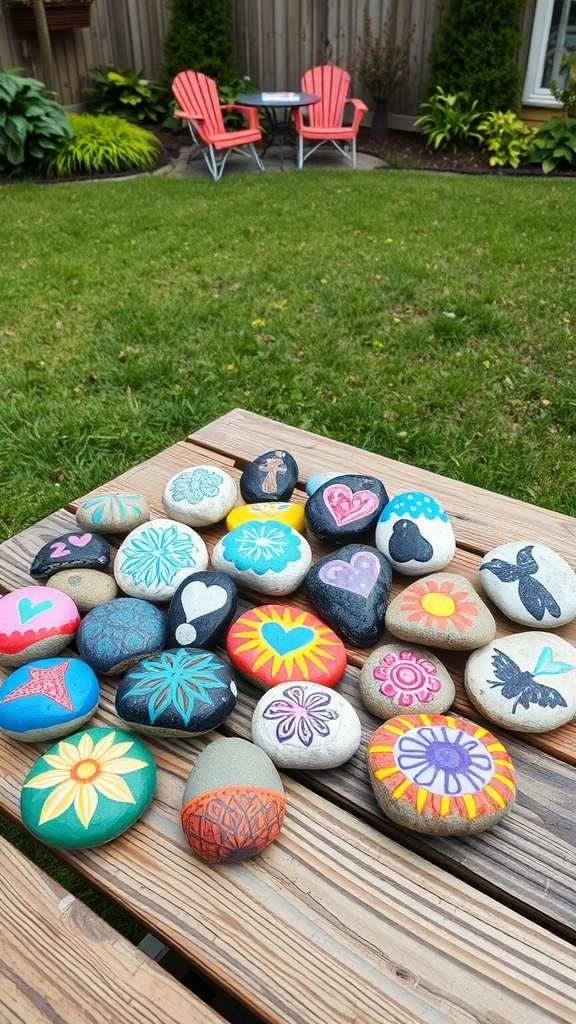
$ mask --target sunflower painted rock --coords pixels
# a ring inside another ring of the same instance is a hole
[[[213,863],[242,860],[257,855],[277,837],[283,824],[285,813],[284,789],[279,775],[268,755],[259,747],[239,738],[222,738],[212,743],[202,751],[190,773],[184,792],[181,817],[183,831],[193,851],[203,860]]]
[[[368,747],[369,776],[376,799],[385,815],[397,824],[421,833],[441,835],[461,835],[482,831],[494,825],[512,809],[516,793],[514,769],[505,747],[486,729],[466,720],[450,716],[436,715],[402,715],[389,720],[372,735]]]
[[[51,587],[30,586],[18,589],[0,598],[0,664],[13,668],[19,667],[37,658],[48,657],[58,654],[73,639],[80,624],[80,616],[76,605],[70,597]]]
[[[386,625],[390,633],[402,640],[433,647],[458,650],[473,650],[491,642],[496,634],[496,623],[490,611],[465,577],[450,573],[437,573],[418,580],[399,594],[388,607],[386,615]]]

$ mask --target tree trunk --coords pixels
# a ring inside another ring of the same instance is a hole
[[[56,92],[56,79],[53,60],[50,36],[46,18],[46,13],[44,5],[44,0],[33,0],[34,9],[40,53],[40,57],[42,70],[42,78],[47,91]]]
[[[372,116],[372,120],[370,130],[370,138],[377,140],[385,139],[388,134],[388,103],[386,99],[378,98],[374,98],[375,108]]]

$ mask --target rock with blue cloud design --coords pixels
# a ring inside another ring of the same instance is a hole
[[[434,498],[422,492],[413,491],[401,494],[390,500],[383,509],[376,527],[376,546],[386,556],[397,571],[407,576],[421,576],[445,568],[454,557],[456,544],[453,529],[447,514]]]

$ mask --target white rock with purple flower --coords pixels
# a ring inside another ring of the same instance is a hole
[[[360,677],[360,691],[363,702],[368,710],[384,721],[402,713],[419,714],[444,714],[452,705],[455,695],[454,683],[446,668],[432,652],[423,647],[402,643],[392,643],[380,647],[371,654],[363,665]]]
[[[203,465],[184,469],[169,480],[164,489],[162,499],[164,507],[171,518],[192,527],[200,527],[210,525],[223,519],[235,505],[238,497],[238,488],[233,478],[219,467],[208,465]]]
[[[253,741],[266,752],[277,767],[288,769],[325,769],[337,767],[350,759],[359,747],[361,739],[361,725],[358,715],[348,700],[334,690],[321,685],[302,681],[277,685],[265,693],[257,704],[253,714],[252,729]]]
[[[274,596],[283,596],[296,590],[304,580],[312,561],[312,552],[308,541],[298,532],[286,524],[271,520],[245,522],[225,535],[214,547],[212,553],[212,563],[215,569],[228,573],[237,583],[256,591]]]

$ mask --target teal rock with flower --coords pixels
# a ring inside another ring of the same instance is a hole
[[[292,592],[301,584],[311,564],[312,552],[306,539],[288,525],[271,520],[246,522],[225,535],[213,549],[212,561],[215,568],[228,573],[235,579],[258,591],[279,596]]]
[[[78,508],[76,512],[76,519],[80,528],[98,533],[112,534],[128,532],[150,520],[150,510],[148,504],[142,496],[122,493],[113,493],[97,495],[85,500]]]
[[[114,575],[119,587],[129,596],[146,600],[167,601],[171,599],[179,585],[192,571],[205,569],[208,562],[208,553],[203,540],[196,532],[185,524],[167,519],[157,519],[144,524],[130,533],[119,548],[114,565]]]
[[[162,498],[163,504],[168,514],[172,519],[194,527],[210,525],[224,518],[237,502],[238,492],[234,479],[223,470],[212,466],[198,466],[183,470],[170,479],[164,489]]]

